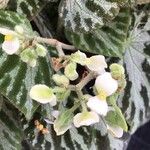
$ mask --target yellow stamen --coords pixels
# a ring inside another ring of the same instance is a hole
[[[14,38],[13,37],[12,35],[5,35],[5,36],[4,40],[6,41],[10,41]]]
[[[98,97],[102,100],[106,100],[107,94],[104,90],[100,90],[99,93]]]

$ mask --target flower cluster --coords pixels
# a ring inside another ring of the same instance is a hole
[[[62,104],[66,104],[67,100],[70,95],[71,91],[75,91],[78,97],[74,99],[74,106],[70,108],[64,108],[63,110],[57,110],[57,115],[54,115],[54,119],[51,123],[54,125],[54,129],[58,135],[64,134],[66,131],[74,125],[77,128],[83,126],[87,126],[92,125],[100,121],[100,116],[103,117],[107,116],[107,114],[113,107],[108,105],[107,98],[112,96],[114,94],[119,92],[122,87],[122,90],[125,86],[125,81],[124,68],[120,65],[116,64],[112,64],[109,68],[110,68],[110,73],[105,70],[108,67],[104,56],[98,55],[92,56],[88,58],[85,53],[81,52],[82,51],[78,51],[66,57],[66,63],[64,67],[64,74],[55,74],[52,78],[56,85],[53,89],[41,84],[33,86],[30,91],[30,97],[35,100],[43,104],[48,103],[56,109],[58,109],[57,103]],[[121,137],[123,133],[123,129],[117,125],[112,125],[106,121],[106,126],[108,130],[116,137]],[[89,73],[86,77],[82,79],[78,84],[69,84],[79,78],[79,75],[77,71],[77,64],[85,67]],[[89,95],[89,93],[84,93],[82,89],[90,80],[95,78],[95,82],[93,87],[93,91],[94,95]],[[74,114],[75,109],[79,113]],[[94,76],[88,76],[92,74]],[[124,84],[119,84],[124,82]]]
[[[23,30],[25,29],[20,25],[16,25],[14,29],[15,30],[11,30],[6,28],[0,28],[0,34],[4,35],[4,42],[2,43],[2,47],[3,51],[7,53],[8,55],[12,55],[15,54],[20,56],[21,60],[29,65],[29,66],[34,67],[36,64],[38,56],[44,57],[45,56],[46,56],[47,51],[45,47],[34,40],[34,35],[33,37],[29,37],[31,36]]]

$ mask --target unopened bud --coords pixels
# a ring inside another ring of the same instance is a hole
[[[77,79],[78,78],[78,74],[76,70],[77,65],[75,64],[77,63],[70,63],[65,67],[65,71],[64,72],[67,77],[72,81]]]
[[[20,55],[20,57],[22,61],[27,63],[29,66],[34,67],[36,66],[36,62],[37,56],[34,50],[30,48],[28,48],[24,50]]]
[[[52,78],[57,85],[64,85],[66,88],[69,84],[69,79],[64,75],[54,74]]]
[[[121,92],[125,89],[126,85],[126,79],[124,78],[120,78],[122,79],[118,80],[118,87],[117,91],[120,92]]]
[[[38,55],[39,56],[43,57],[46,56],[47,51],[45,47],[44,46],[40,44],[36,44],[36,51]]]
[[[15,31],[20,34],[23,34],[24,32],[24,30],[22,26],[18,25],[15,26]]]
[[[111,74],[114,79],[118,80],[119,79],[124,75],[125,71],[122,65],[116,64],[118,63],[114,63],[112,64],[111,64],[109,68],[110,68]]]

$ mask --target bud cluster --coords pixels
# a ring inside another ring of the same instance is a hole
[[[120,65],[116,64],[112,64],[109,68],[110,68],[110,73],[105,70],[108,67],[104,56],[100,55],[90,56],[92,57],[87,57],[86,54],[80,51],[76,52],[71,54],[66,57],[63,73],[58,73],[53,75],[52,78],[55,83],[55,87],[51,88],[45,85],[39,84],[32,87],[30,91],[30,97],[34,100],[43,104],[49,103],[58,113],[54,117],[53,123],[52,123],[57,135],[64,134],[67,130],[73,126],[77,128],[83,126],[87,126],[92,125],[100,121],[100,116],[105,118],[105,117],[109,111],[110,107],[114,106],[108,106],[107,98],[108,98],[119,91],[125,87],[121,82],[125,81],[124,68]],[[80,77],[77,71],[77,65],[83,66],[88,70],[88,75],[84,78],[77,84],[72,84],[70,83]],[[112,126],[106,122],[108,131],[111,131],[115,137],[121,137],[123,133],[123,129],[119,126]],[[84,93],[82,89],[92,78],[96,78],[95,83],[93,87],[93,91],[95,95],[89,95],[89,93]],[[70,108],[65,108],[61,109],[60,105],[66,106],[64,104],[68,102],[68,98],[72,92],[76,92],[77,96],[74,100],[74,105]],[[75,110],[78,110],[78,113],[75,113]],[[93,77],[89,76],[93,73]]]
[[[4,35],[4,42],[2,43],[2,47],[3,51],[10,55],[16,54],[20,56],[21,60],[29,65],[29,66],[34,67],[36,66],[36,64],[38,56],[42,57],[46,56],[47,51],[45,47],[37,42],[35,40],[34,42],[34,37],[31,38],[30,35],[27,34],[22,25],[16,25],[14,29],[15,30],[10,30],[6,28],[0,28],[0,33]]]

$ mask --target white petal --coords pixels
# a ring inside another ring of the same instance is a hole
[[[54,96],[49,103],[50,103],[51,106],[55,106],[57,104],[57,100],[55,94]]]
[[[9,41],[4,41],[2,45],[2,49],[9,55],[15,54],[19,49],[20,45],[20,43],[18,39],[18,38],[13,39],[15,40]]]
[[[95,55],[97,56],[93,56],[89,58],[87,58],[87,66],[90,70],[94,71],[99,72],[99,73],[104,71],[105,68],[107,68],[107,64],[105,60],[105,57],[101,55]]]
[[[111,74],[107,72],[103,73],[102,75],[100,75],[96,78],[95,85],[96,89],[98,92],[101,91],[101,90],[106,92],[107,96],[109,96],[114,93],[115,93],[118,87],[118,84],[116,80],[112,78]]]
[[[47,86],[45,85],[40,84],[33,86],[31,89],[29,95],[30,93],[30,97],[38,102],[42,103],[43,104],[49,103],[53,106],[56,105],[56,96],[53,94],[52,89],[51,89]]]
[[[91,110],[101,115],[105,116],[107,114],[108,110],[108,106],[106,100],[100,100],[97,96],[93,96],[95,97],[92,97],[88,100],[87,105]]]
[[[17,34],[12,30],[11,30],[4,28],[0,28],[0,33],[4,35],[12,35]]]
[[[110,132],[114,137],[121,138],[123,135],[123,129],[122,128],[117,126],[113,126],[107,125],[108,132],[109,130]]]
[[[88,126],[96,123],[99,122],[99,115],[98,117],[97,113],[93,112],[81,112],[83,113],[79,113],[75,115],[73,120],[74,124],[74,126],[78,128],[78,127],[83,126]]]

